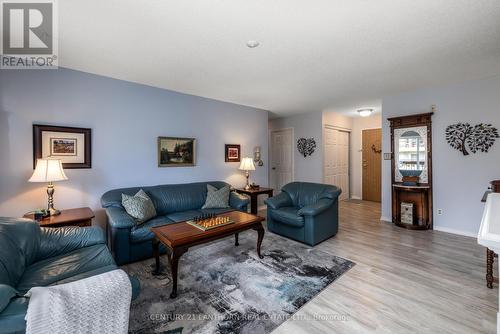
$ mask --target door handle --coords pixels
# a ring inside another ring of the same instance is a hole
[[[276,167],[272,167],[272,170],[276,170]]]

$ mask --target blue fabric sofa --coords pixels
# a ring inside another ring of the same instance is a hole
[[[231,192],[229,204],[231,208],[223,209],[201,209],[206,200],[207,192],[207,183],[219,189],[229,184],[219,181],[206,182],[138,187],[117,189],[106,192],[101,198],[101,206],[105,208],[108,220],[108,242],[116,261],[119,265],[152,257],[152,242],[153,234],[150,229],[155,226],[170,224],[191,219],[201,213],[221,213],[233,210],[247,211],[249,200],[248,198],[235,192]],[[121,203],[121,194],[134,195],[141,189],[145,190],[153,202],[158,216],[137,226],[131,216],[127,214]],[[162,245],[160,251],[165,251]]]
[[[26,325],[25,318],[29,300],[22,296],[31,288],[37,286],[46,286],[67,283],[118,269],[106,245],[104,232],[99,227],[81,227],[41,228],[35,221],[27,219],[0,218],[0,333],[24,333]],[[139,280],[131,278],[134,299],[138,294],[140,289]]]
[[[338,230],[338,198],[341,193],[341,189],[337,187],[324,184],[300,182],[293,182],[284,186],[280,194],[264,201],[267,205],[267,226],[269,231],[276,233],[307,244],[313,246],[335,235]]]

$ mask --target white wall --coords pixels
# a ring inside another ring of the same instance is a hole
[[[269,121],[269,131],[287,128],[294,128],[293,154],[294,158],[294,180],[308,182],[322,182],[322,144],[323,140],[322,135],[322,112],[309,113],[298,114],[283,118],[274,119]],[[298,151],[296,145],[298,138],[314,138],[316,142],[316,150],[312,155],[305,158]]]
[[[358,117],[353,119],[353,123],[351,135],[351,185],[351,198],[361,199],[362,197],[362,131],[368,129],[376,129],[382,127],[382,118],[380,113],[367,117]]]
[[[451,148],[445,140],[445,130],[448,125],[459,122],[468,122],[472,124],[483,123],[490,123],[500,129],[500,76],[488,79],[466,82],[445,87],[422,90],[384,98],[382,111],[383,115],[383,152],[390,152],[390,128],[387,118],[398,116],[429,112],[432,104],[437,105],[437,111],[433,118],[433,133],[434,221],[434,228],[457,233],[473,235],[477,234],[482,216],[483,205],[480,201],[491,180],[500,179],[500,138],[488,153],[481,153],[464,156],[458,151]],[[383,174],[382,213],[383,217],[390,220],[391,214],[391,168],[390,161],[383,161]],[[443,216],[437,216],[436,209],[443,209]]]
[[[0,216],[19,216],[28,211],[46,206],[46,185],[26,182],[32,173],[32,124],[37,123],[92,128],[92,169],[79,169],[65,170],[70,180],[56,183],[55,202],[59,209],[86,206],[100,210],[100,196],[108,190],[120,187],[190,182],[195,181],[224,180],[235,186],[242,186],[245,182],[244,174],[238,170],[239,163],[224,163],[224,144],[241,144],[243,156],[252,156],[254,146],[261,146],[264,165],[251,174],[251,180],[263,185],[268,185],[268,134],[267,130],[268,112],[256,109],[178,93],[65,69],[32,71],[2,71],[0,78]],[[157,136],[197,137],[197,167],[157,168]],[[101,209],[98,213],[98,220],[103,221],[103,214]]]
[[[351,131],[353,127],[353,118],[334,112],[327,111],[323,112],[317,112],[298,114],[282,118],[270,120],[269,125],[270,131],[286,128],[294,128],[294,173],[295,181],[299,181],[323,183],[323,134],[324,126],[328,125]],[[297,139],[302,137],[307,138],[313,137],[316,141],[317,146],[315,151],[312,155],[305,158],[298,152],[296,145]]]

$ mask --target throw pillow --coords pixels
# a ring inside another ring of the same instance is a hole
[[[135,218],[137,224],[140,224],[152,218],[156,217],[156,211],[154,205],[152,201],[146,193],[142,189],[133,196],[122,194],[122,204],[128,214],[134,218]]]
[[[218,189],[208,184],[207,185],[207,196],[206,201],[202,208],[202,209],[217,208],[228,208],[229,206],[230,186],[225,186],[220,189]]]

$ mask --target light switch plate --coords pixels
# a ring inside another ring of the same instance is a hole
[[[392,153],[384,153],[384,160],[391,160],[392,158]]]

